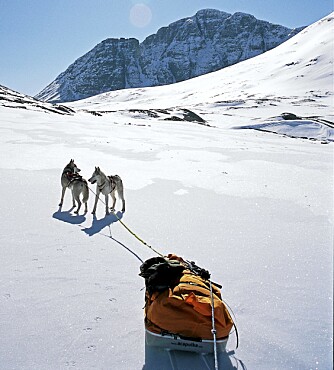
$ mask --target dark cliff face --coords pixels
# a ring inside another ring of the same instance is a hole
[[[57,77],[56,80],[35,97],[39,98],[43,91],[48,90],[53,95],[59,96],[55,99],[52,97],[46,100],[55,102],[68,101],[72,101],[91,96],[107,91],[113,90],[120,86],[124,88],[135,87],[140,83],[140,73],[138,73],[139,41],[135,39],[106,39],[96,46],[89,52],[75,61],[68,69]]]
[[[106,39],[86,54],[78,59],[35,97],[41,100],[56,102],[73,101],[109,91],[134,87],[143,87],[169,84],[189,79],[207,73],[212,72],[260,54],[275,47],[288,39],[302,29],[292,30],[285,27],[258,20],[252,15],[241,13],[230,14],[216,10],[207,9],[197,12],[195,16],[179,20],[166,27],[159,29],[157,33],[148,37],[141,43],[135,39]]]

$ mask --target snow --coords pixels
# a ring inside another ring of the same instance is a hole
[[[127,210],[123,215],[119,212],[120,204],[116,204],[117,214],[127,226],[152,247],[164,254],[172,252],[194,261],[211,272],[213,280],[223,284],[222,294],[234,313],[240,337],[239,349],[235,350],[235,335],[230,336],[227,355],[219,357],[220,368],[231,369],[240,365],[252,369],[331,369],[332,363],[333,196],[333,131],[332,92],[331,15],[313,25],[277,48],[250,60],[200,78],[169,86],[113,92],[70,104],[78,112],[73,115],[62,115],[27,109],[0,106],[1,235],[0,306],[0,369],[171,369],[171,363],[167,353],[145,348],[143,319],[144,281],[138,275],[141,261],[156,255],[153,251],[141,243],[122,226],[113,215],[105,217],[103,204],[99,203],[96,218],[89,213],[76,216],[71,208],[71,195],[66,192],[64,206],[59,210],[61,171],[73,157],[85,178],[89,178],[97,165],[106,173],[120,175],[124,181]],[[128,111],[134,108],[151,109],[172,108],[177,115],[181,108],[191,109],[205,119],[210,127],[195,122],[165,121],[166,113],[157,118]],[[176,369],[205,368],[199,357],[177,353],[174,357]],[[292,112],[300,118],[292,120],[282,119],[283,112]],[[110,111],[99,116],[91,115],[87,110]],[[94,194],[90,192],[89,211],[93,208]],[[305,57],[318,60],[307,67]],[[305,68],[310,72],[298,77]],[[299,63],[288,66],[293,60]]]
[[[267,122],[260,124],[251,125],[247,126],[242,126],[239,128],[246,129],[252,129],[265,131],[285,135],[292,137],[300,137],[312,139],[317,140],[324,140],[324,142],[329,141],[334,142],[334,129],[323,124],[310,120],[287,120],[285,121],[280,118],[277,119]]]

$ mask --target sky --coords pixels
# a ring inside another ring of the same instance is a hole
[[[55,1],[41,0],[0,0],[0,84],[15,90],[32,96],[38,93],[78,58],[90,50],[100,42],[107,38],[133,37],[141,41],[161,28],[179,19],[192,16],[200,9],[212,8],[230,13],[239,12],[249,13],[260,19],[292,28],[308,25],[320,19],[333,11],[333,0],[181,0],[59,0]]]

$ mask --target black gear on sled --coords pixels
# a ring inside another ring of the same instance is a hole
[[[183,271],[186,267],[178,261],[173,260],[169,260],[162,257],[153,257],[144,262],[140,267],[140,271],[141,271],[139,275],[145,279],[146,290],[151,294],[154,292],[161,292],[165,290],[178,284]]]

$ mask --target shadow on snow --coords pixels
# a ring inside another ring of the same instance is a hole
[[[87,228],[83,228],[82,231],[86,233],[88,236],[92,236],[100,232],[105,228],[110,226],[111,224],[116,222],[123,217],[123,213],[121,212],[117,212],[117,214],[111,214],[107,215],[103,218],[99,219],[98,220],[94,214],[93,217],[92,224],[91,226]]]
[[[112,237],[110,227],[111,224],[116,222],[120,220],[123,216],[123,212],[117,212],[117,214],[113,214],[107,215],[103,218],[99,219],[93,214],[92,224],[90,227],[82,228],[82,231],[89,236],[92,236],[96,234],[101,232],[104,228],[109,227],[109,235],[100,234],[112,240],[121,246],[133,255],[142,263],[144,262],[139,256],[128,247],[124,244],[118,240]],[[58,211],[53,214],[53,218],[75,225],[81,225],[86,219],[85,215],[72,215],[71,212],[74,208],[73,207],[67,211],[61,211],[61,206]]]
[[[93,214],[92,225],[89,227],[83,228],[82,231],[86,233],[88,236],[92,236],[100,232],[105,228],[118,221],[123,217],[123,212],[117,212],[117,214],[113,214],[107,215],[103,218],[99,219]],[[58,220],[75,225],[79,225],[86,221],[86,213],[82,215],[74,215],[70,212],[75,208],[73,207],[66,211],[62,211],[61,207],[59,207],[58,211],[55,212],[52,217]],[[111,232],[110,235],[111,238]]]
[[[145,345],[145,364],[141,370],[168,370],[172,369],[183,370],[189,370],[187,369],[197,370],[214,369],[214,354],[202,354],[193,352],[181,351],[174,351],[176,350],[169,351],[164,349]],[[234,351],[226,352],[218,353],[218,368],[226,370],[234,370],[238,369],[243,370],[247,369],[243,362],[234,356]]]
[[[85,214],[81,215],[76,215],[71,214],[71,211],[75,208],[73,207],[67,211],[63,211],[62,212],[61,207],[59,207],[58,211],[55,212],[52,217],[61,221],[75,225],[83,223],[86,219]]]

